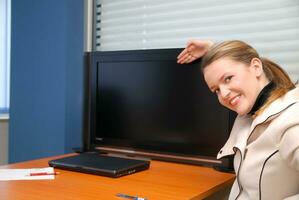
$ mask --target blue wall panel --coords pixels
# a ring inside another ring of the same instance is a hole
[[[84,38],[83,15],[84,0],[75,1],[71,0],[68,2],[77,2],[75,3],[68,3],[65,15],[67,20],[66,27],[68,36],[66,40],[66,44],[68,49],[66,53],[67,64],[66,67],[66,80],[65,84],[66,104],[65,133],[65,152],[71,152],[73,147],[81,146],[82,141],[83,115],[83,94],[84,96],[83,87],[84,75],[83,38]]]
[[[11,94],[10,111],[9,134],[9,163],[15,162],[60,154],[70,152],[70,148],[81,145],[82,119],[83,69],[83,0],[28,0],[24,1],[12,0],[11,73]]]

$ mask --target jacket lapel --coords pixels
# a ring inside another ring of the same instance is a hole
[[[243,153],[246,146],[246,141],[248,137],[249,133],[250,126],[252,122],[252,121],[251,117],[247,116],[237,116],[229,138],[226,143],[223,147],[219,152],[217,156],[217,159],[219,159],[225,156],[234,154],[235,153],[234,148],[238,148]]]

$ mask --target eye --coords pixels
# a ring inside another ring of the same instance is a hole
[[[220,90],[219,89],[215,89],[213,92],[217,95],[219,94]]]
[[[229,83],[233,76],[229,76],[225,77],[224,81],[225,83]]]

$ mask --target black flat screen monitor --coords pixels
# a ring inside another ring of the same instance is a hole
[[[85,131],[85,147],[107,151],[141,155],[164,160],[173,160],[181,162],[219,164],[216,160],[217,153],[224,144],[228,138],[233,118],[232,113],[220,105],[215,95],[209,91],[200,70],[200,61],[182,65],[176,63],[176,57],[182,49],[162,49],[156,50],[113,51],[109,52],[93,52],[88,55],[89,59],[87,78],[87,125]]]

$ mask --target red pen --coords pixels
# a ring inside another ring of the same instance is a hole
[[[33,176],[49,175],[57,175],[61,173],[57,172],[37,172],[35,173],[31,173],[28,175]]]

